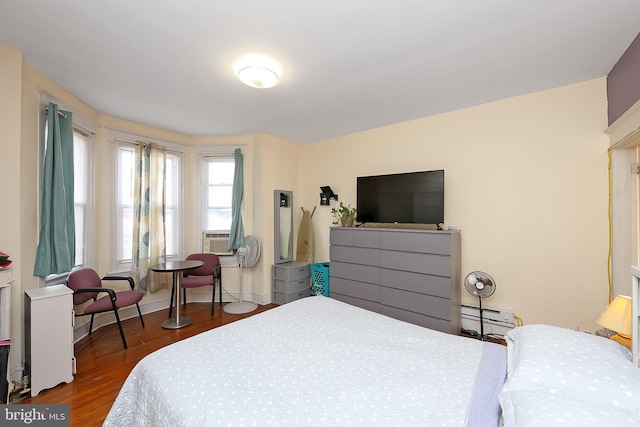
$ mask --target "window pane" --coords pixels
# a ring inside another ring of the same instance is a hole
[[[76,204],[74,208],[75,224],[75,241],[76,245],[75,252],[75,265],[76,267],[84,265],[84,255],[85,233],[85,214],[86,210],[84,205]]]
[[[73,148],[74,150],[73,156],[74,160],[74,199],[75,203],[86,203],[87,193],[87,178],[88,178],[86,165],[87,161],[85,138],[81,134],[74,132]]]
[[[177,195],[176,191],[177,179],[177,158],[173,156],[167,156],[166,161],[166,205],[171,206],[176,206]]]
[[[235,163],[233,157],[221,159],[207,159],[206,164],[206,173],[207,181],[205,184],[205,229],[212,230],[230,230],[232,219],[232,197]]]
[[[230,208],[232,203],[232,186],[209,186],[208,193],[208,203],[207,207],[211,208],[216,207],[225,207]]]
[[[75,267],[83,267],[85,263],[85,249],[88,244],[86,231],[88,190],[90,182],[89,170],[88,145],[89,141],[86,135],[74,128],[73,133],[73,150],[74,172],[74,210],[75,232]]]
[[[120,148],[120,175],[119,179],[120,183],[120,203],[124,205],[133,206],[133,199],[135,170],[134,166],[135,154],[133,150],[128,148]]]
[[[207,230],[230,230],[232,219],[232,211],[229,207],[228,209],[208,209],[207,222]]]
[[[177,189],[179,188],[179,157],[168,152],[166,159],[165,206],[165,230],[166,254],[167,258],[171,258],[177,256],[178,250],[179,229],[178,224],[178,209],[177,202],[179,198]]]
[[[234,165],[235,163],[233,159],[227,160],[209,160],[208,181],[209,184],[232,184],[234,175]]]
[[[118,185],[119,190],[118,195],[119,206],[118,207],[119,214],[118,223],[119,234],[118,245],[118,263],[126,263],[131,262],[134,212],[133,206],[134,200],[135,158],[135,152],[133,148],[129,146],[120,146],[119,150]]]
[[[120,261],[125,261],[130,262],[131,259],[132,249],[133,221],[133,207],[121,207],[120,211],[121,225],[121,234],[118,257]]]
[[[166,253],[167,257],[176,256],[177,254],[176,231],[174,225],[176,224],[175,217],[175,209],[171,208],[167,208],[165,212],[166,234]]]

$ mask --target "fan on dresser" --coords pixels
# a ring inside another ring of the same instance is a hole
[[[484,341],[485,339],[483,327],[483,316],[482,299],[490,296],[495,292],[496,286],[495,282],[489,274],[481,271],[473,271],[467,275],[464,281],[465,289],[471,294],[478,297],[479,301],[480,329],[480,339]]]
[[[260,242],[255,236],[246,236],[244,240],[244,244],[237,249],[237,251],[239,262],[239,276],[240,296],[239,301],[227,304],[223,307],[223,311],[232,314],[242,314],[251,312],[257,308],[257,304],[252,302],[244,301],[243,290],[243,269],[253,267],[259,259],[260,253]]]

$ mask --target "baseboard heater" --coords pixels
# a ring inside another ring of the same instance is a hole
[[[515,327],[515,317],[512,311],[501,309],[487,308],[483,306],[484,331],[485,335],[495,334],[502,336],[511,329]],[[461,324],[463,330],[472,331],[480,334],[480,316],[478,307],[469,305],[461,304]]]

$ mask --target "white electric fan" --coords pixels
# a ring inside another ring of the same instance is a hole
[[[480,327],[480,339],[484,341],[485,339],[483,327],[483,316],[482,299],[490,296],[495,292],[496,286],[495,282],[489,274],[481,271],[473,271],[467,275],[464,281],[464,285],[467,291],[471,294],[478,297],[479,301]]]
[[[227,304],[223,307],[224,311],[231,314],[241,314],[248,313],[257,309],[257,304],[248,301],[244,301],[243,290],[243,269],[253,267],[258,260],[260,255],[260,244],[257,238],[253,236],[246,236],[243,246],[239,247],[237,250],[239,261],[239,274],[240,296],[238,301]]]

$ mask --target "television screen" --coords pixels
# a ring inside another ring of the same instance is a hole
[[[361,177],[357,177],[357,221],[364,223],[370,222],[381,223],[439,224],[444,222],[444,170],[429,171]]]

